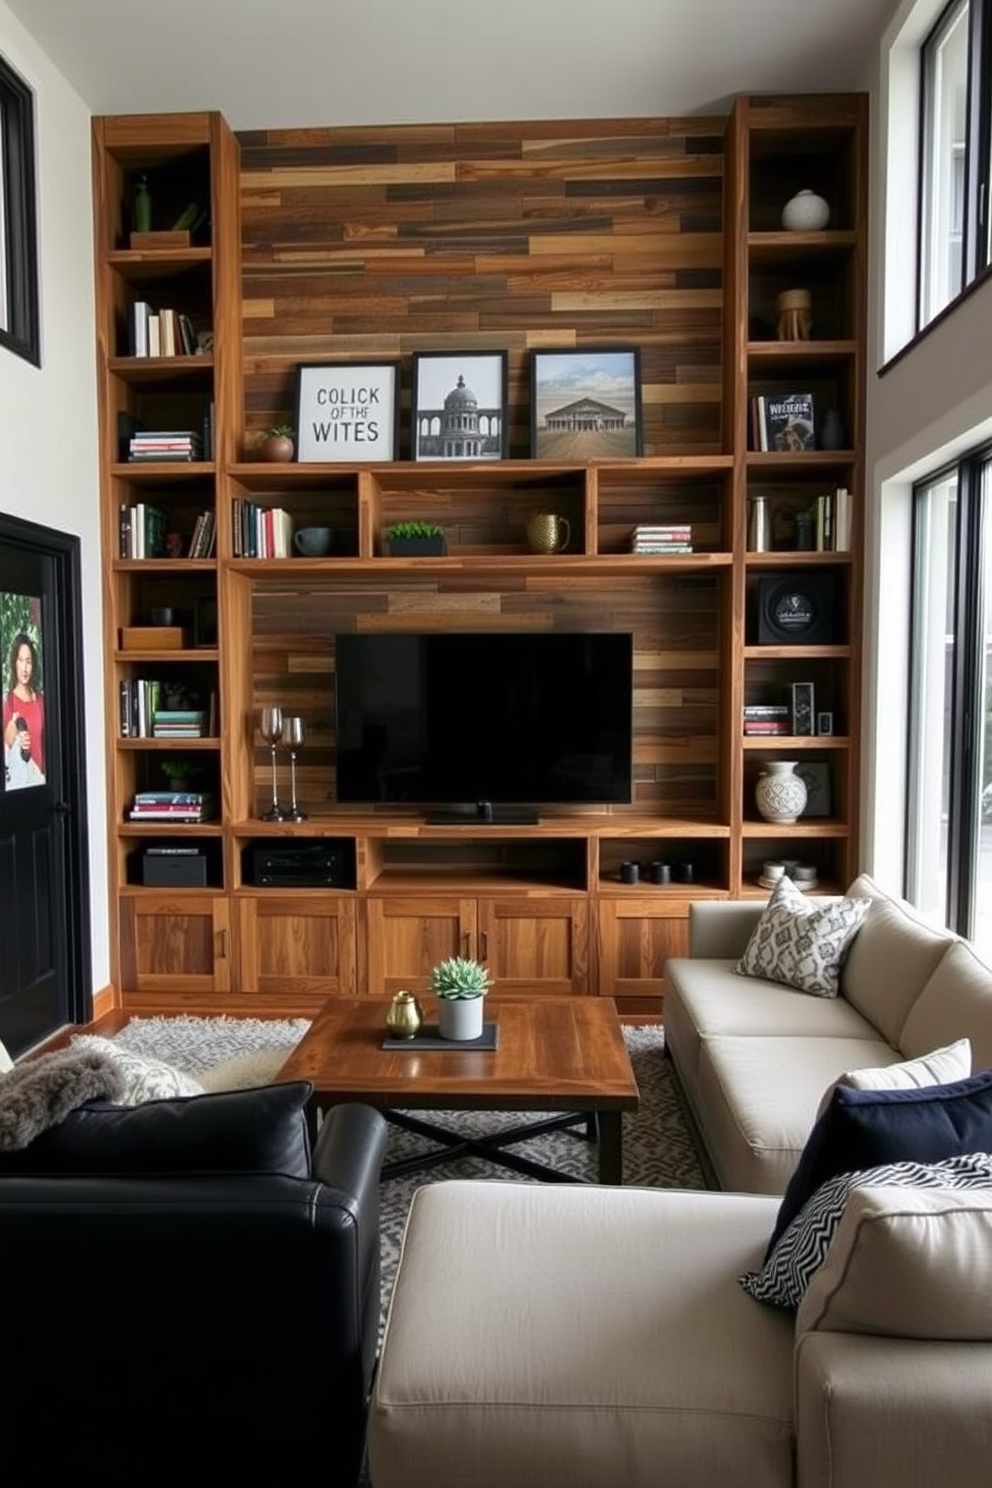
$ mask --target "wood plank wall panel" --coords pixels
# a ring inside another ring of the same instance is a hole
[[[336,804],[333,764],[333,636],[337,631],[431,630],[630,630],[634,638],[634,805],[609,808],[614,814],[716,815],[719,642],[722,579],[715,574],[633,575],[620,586],[600,578],[578,578],[551,586],[508,574],[490,589],[469,578],[352,582],[290,581],[258,585],[253,596],[253,709],[274,703],[307,719],[308,737],[298,768],[298,803],[311,814],[325,816]],[[256,807],[263,810],[272,796],[269,750],[256,739],[254,782]],[[279,750],[280,768],[286,767],[285,750]]]
[[[506,349],[509,359],[510,455],[529,454],[528,352],[539,347],[634,346],[641,348],[645,454],[714,453],[721,451],[722,195],[724,119],[694,118],[260,131],[240,133],[246,453],[266,426],[294,417],[296,366],[303,361],[399,358],[404,366],[402,455],[408,455],[410,359],[413,352]]]

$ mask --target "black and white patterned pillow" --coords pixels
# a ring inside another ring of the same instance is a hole
[[[778,883],[750,938],[744,953],[735,969],[738,974],[771,979],[812,995],[831,998],[838,996],[840,974],[850,946],[871,906],[870,899],[847,897],[818,904],[807,899],[789,878],[783,877]]]
[[[931,1163],[903,1162],[837,1175],[819,1188],[784,1232],[760,1270],[748,1272],[738,1278],[744,1290],[760,1302],[797,1309],[813,1276],[824,1261],[852,1190],[867,1185],[883,1186],[964,1189],[992,1189],[992,1154],[979,1152],[962,1155]]]

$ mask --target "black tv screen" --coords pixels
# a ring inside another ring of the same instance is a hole
[[[632,635],[615,633],[517,633],[343,634],[335,638],[337,799],[341,802],[399,802],[458,805],[484,802],[532,804],[629,802],[631,798],[633,658]]]

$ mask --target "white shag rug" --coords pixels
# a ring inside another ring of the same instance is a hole
[[[222,1016],[208,1018],[188,1015],[169,1017],[133,1017],[114,1040],[132,1053],[160,1059],[196,1077],[206,1091],[243,1089],[271,1082],[310,1025],[309,1019],[273,1020]]]

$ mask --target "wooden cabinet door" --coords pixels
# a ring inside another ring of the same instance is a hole
[[[121,990],[169,994],[227,992],[231,986],[228,900],[220,895],[165,891],[153,894],[125,895],[121,902]]]
[[[354,898],[327,894],[314,895],[302,892],[238,898],[236,906],[238,979],[239,991],[289,998],[296,996],[354,996],[358,991],[356,936],[356,906]]]
[[[485,962],[496,985],[494,991],[505,993],[589,994],[588,902],[584,896],[550,896],[542,897],[496,897],[479,900],[479,945],[476,954]]]
[[[688,900],[633,897],[621,899],[601,899],[598,906],[598,993],[620,999],[652,997],[655,1009],[664,991],[665,963],[669,958],[688,955]]]
[[[370,896],[366,901],[368,993],[391,995],[404,988],[419,992],[429,992],[429,971],[438,962],[452,956],[475,956],[476,900],[440,895],[413,895],[384,898]]]

